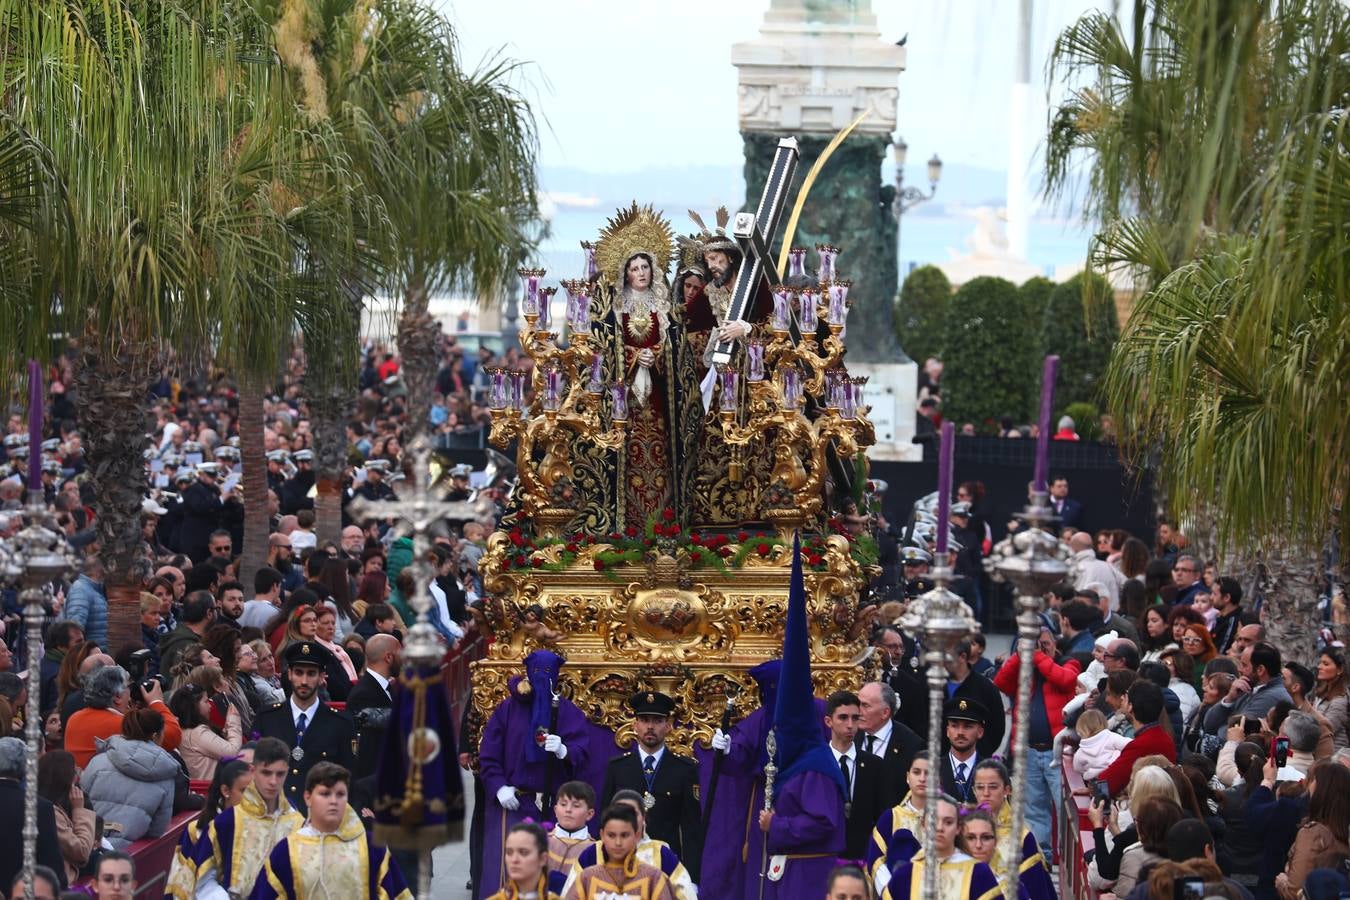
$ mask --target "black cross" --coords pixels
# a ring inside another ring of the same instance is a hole
[[[781,283],[771,256],[771,244],[783,213],[799,157],[799,150],[795,138],[783,138],[779,142],[757,211],[754,215],[738,212],[733,224],[733,234],[740,246],[742,259],[726,321],[745,321],[751,310],[761,279],[771,287]],[[729,364],[735,341],[723,341],[716,345],[712,358],[714,364]]]

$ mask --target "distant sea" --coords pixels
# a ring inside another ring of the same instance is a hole
[[[593,239],[616,209],[633,201],[650,204],[667,215],[678,234],[695,230],[685,210],[694,208],[711,225],[715,208],[724,204],[734,212],[744,204],[744,184],[740,166],[704,166],[607,173],[546,166],[541,172],[542,210],[550,221],[550,237],[541,245],[541,264],[549,270],[548,279],[579,277],[583,258],[578,242]],[[968,241],[976,226],[975,209],[1003,207],[1004,173],[958,164],[947,165],[935,199],[906,212],[901,230],[901,277],[914,266],[941,262],[970,252]],[[1060,269],[1082,267],[1090,234],[1082,222],[1056,210],[1044,209],[1029,224],[1027,260],[1050,278]],[[923,169],[906,166],[907,184],[921,183]],[[847,272],[847,246],[840,258],[841,271]],[[894,173],[887,165],[882,176],[889,181]]]

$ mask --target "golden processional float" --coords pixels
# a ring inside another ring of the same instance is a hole
[[[829,514],[831,497],[866,484],[865,449],[875,441],[863,395],[866,378],[850,378],[843,360],[849,283],[836,277],[837,248],[820,245],[817,273],[807,277],[804,250],[789,251],[790,270],[781,279],[767,253],[797,161],[795,140],[781,143],[757,213],[736,215],[731,236],[722,227],[677,241],[669,225],[650,207],[621,209],[594,244],[586,244],[584,277],[560,283],[567,295],[566,319],[555,329],[543,269],[522,269],[522,369],[489,369],[493,444],[514,445],[519,477],[510,514],[492,538],[479,566],[485,591],[483,616],[493,640],[485,658],[474,663],[469,728],[478,733],[531,652],[545,647],[565,657],[558,690],[624,746],[634,739],[627,699],[639,690],[661,690],[677,702],[671,745],[687,753],[695,740],[707,744],[734,696],[742,716],[760,703],[748,669],[781,655],[794,530],[802,537],[816,694],[860,687],[866,634],[858,613],[860,591],[876,570],[876,546],[868,536],[853,536]],[[690,274],[708,280],[706,298],[715,326],[703,330],[681,294]],[[741,322],[742,340],[724,339],[716,326]],[[674,259],[678,295],[671,297],[664,282]],[[641,257],[651,266],[644,287]]]

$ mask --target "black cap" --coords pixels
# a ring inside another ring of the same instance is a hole
[[[988,713],[981,704],[974,700],[962,697],[954,697],[947,700],[944,705],[943,712],[945,721],[968,721],[975,722],[983,726],[987,723]]]
[[[667,717],[673,714],[675,703],[670,697],[658,691],[643,691],[633,695],[628,702],[637,716],[645,715]]]
[[[335,661],[334,655],[324,646],[316,641],[296,641],[285,647],[282,656],[288,668],[300,665],[309,665],[325,670],[330,662]]]

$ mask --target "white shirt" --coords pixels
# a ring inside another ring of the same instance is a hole
[[[391,679],[385,677],[378,672],[369,667],[365,670],[377,681],[377,683],[392,700],[392,696],[389,687]]]
[[[843,759],[847,759],[849,779],[847,800],[851,800],[856,787],[857,769],[857,747],[851,743],[847,750],[842,752],[831,746],[831,750],[835,757],[837,765]]]
[[[893,729],[893,724],[891,720],[887,720],[885,724],[872,736],[876,739],[872,742],[872,748],[870,752],[880,757],[885,756]],[[868,741],[868,733],[864,732],[862,747],[867,751]]]
[[[647,767],[647,759],[652,759],[652,769],[658,769],[665,750],[664,745],[654,753],[649,754],[643,749],[639,748],[639,761],[644,771]]]
[[[555,824],[552,834],[562,839],[581,840],[589,840],[593,839],[588,829],[585,825],[576,831],[568,831],[559,824]]]
[[[316,696],[314,704],[307,708],[302,708],[296,705],[293,694],[290,700],[290,707],[292,714],[293,721],[298,729],[299,718],[302,713],[306,716],[305,723],[306,730],[312,726],[319,704]]]
[[[970,782],[973,778],[973,772],[978,760],[978,753],[974,752],[964,760],[957,758],[953,753],[949,751],[949,759],[954,779]],[[965,765],[964,778],[958,778],[959,766]]]

